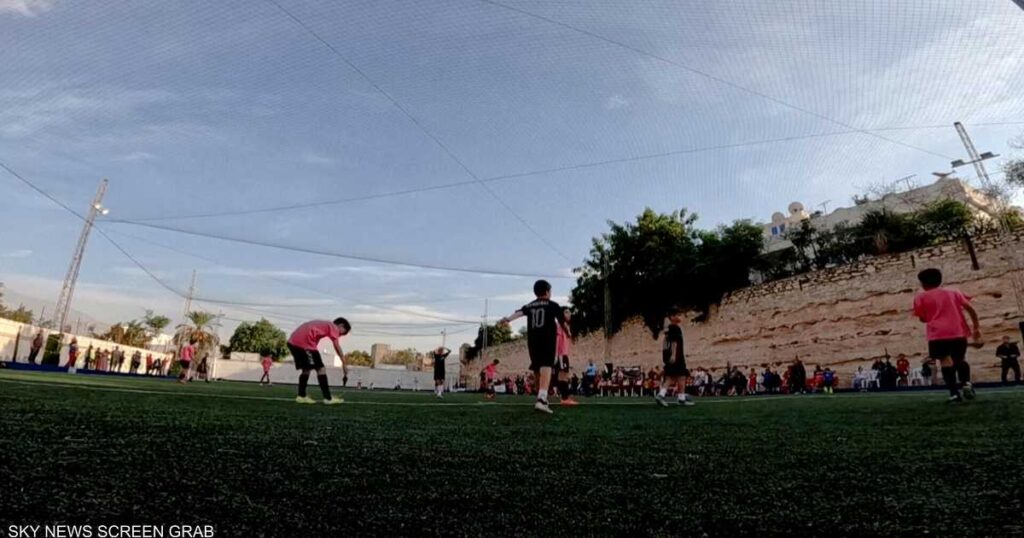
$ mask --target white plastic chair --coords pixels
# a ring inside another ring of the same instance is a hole
[[[924,379],[920,367],[911,370],[909,377],[909,386],[924,385]]]
[[[864,386],[869,389],[871,389],[873,384],[875,389],[880,389],[879,372],[878,370],[870,370],[867,374]]]

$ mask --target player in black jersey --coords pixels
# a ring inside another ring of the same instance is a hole
[[[442,345],[433,352],[434,379],[435,385],[435,394],[438,399],[443,399],[444,384],[446,376],[445,369],[445,361],[452,351]]]
[[[538,280],[534,285],[536,300],[522,307],[509,316],[498,322],[503,325],[521,317],[527,317],[527,342],[531,362],[530,369],[537,375],[537,400],[534,409],[546,413],[552,413],[548,403],[548,392],[551,382],[552,369],[555,365],[558,330],[558,324],[563,323],[562,307],[550,300],[551,294],[551,284],[544,280]]]
[[[662,406],[669,405],[665,400],[668,388],[675,386],[678,405],[693,406],[694,402],[687,396],[685,390],[688,378],[690,374],[685,361],[683,334],[680,324],[683,318],[682,309],[674,306],[668,313],[669,322],[664,332],[663,349],[664,377],[662,385],[655,398],[658,404]]]

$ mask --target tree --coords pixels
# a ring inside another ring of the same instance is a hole
[[[3,294],[0,290],[0,318],[5,318],[17,322],[27,324],[32,324],[34,317],[34,312],[25,308],[22,304],[17,309],[13,310],[8,309],[4,304],[2,300]]]
[[[154,315],[153,310],[147,310],[143,322],[150,329],[152,337],[158,335],[172,322],[167,316]]]
[[[346,354],[344,361],[348,366],[366,366],[368,367],[373,366],[373,360],[369,353],[359,350],[353,350]]]
[[[408,348],[408,349],[397,351],[388,355],[383,362],[386,364],[397,364],[406,365],[415,364],[419,358],[419,354],[414,348]]]
[[[218,348],[219,340],[214,328],[217,324],[217,316],[209,312],[193,311],[186,314],[187,323],[178,325],[173,340],[175,346],[180,347],[191,342],[195,343],[197,347],[197,355],[201,356],[205,353],[209,353]]]
[[[635,221],[623,224],[609,223],[610,232],[594,239],[592,249],[584,265],[577,272],[579,276],[571,294],[574,307],[573,328],[579,335],[602,328],[604,324],[604,291],[606,282],[612,295],[611,331],[616,332],[627,319],[639,316],[654,335],[661,329],[666,309],[673,305],[694,309],[706,314],[711,305],[719,302],[724,294],[749,285],[751,272],[759,266],[764,244],[762,228],[747,221],[740,221],[709,231],[698,230],[695,226],[697,216],[684,210],[661,214],[647,208]]]
[[[118,344],[126,346],[143,348],[148,344],[151,339],[151,335],[141,322],[135,320],[117,323],[111,326],[106,333],[100,334],[98,338]]]
[[[288,356],[287,334],[266,319],[262,318],[254,323],[244,322],[239,324],[230,338],[229,343],[229,351],[240,352],[256,353],[269,356],[279,359]]]
[[[487,336],[486,345],[490,347],[513,341],[515,338],[509,325],[486,325]],[[468,351],[466,360],[474,360],[483,348],[484,340],[484,327],[478,328],[478,333],[473,345]]]
[[[972,227],[975,223],[975,216],[966,205],[958,201],[950,199],[940,199],[928,204],[923,210],[917,213],[916,217],[925,233],[932,242],[953,240],[962,238]]]
[[[1007,162],[1004,164],[1003,169],[1005,173],[1005,181],[1010,185],[1019,188],[1024,188],[1024,159],[1016,159]]]

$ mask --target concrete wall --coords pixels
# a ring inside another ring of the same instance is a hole
[[[7,360],[13,359],[17,362],[28,362],[27,358],[30,351],[31,342],[37,332],[42,330],[44,334],[44,340],[52,333],[58,331],[39,328],[5,319],[0,319],[0,359]],[[67,362],[68,346],[73,338],[77,338],[79,346],[78,368],[83,365],[86,351],[91,344],[94,348],[93,353],[94,361],[98,350],[105,350],[112,351],[117,344],[81,335],[64,334],[59,365],[63,366]],[[168,357],[168,354],[154,352],[146,349],[123,346],[119,346],[125,353],[125,361],[121,369],[122,373],[130,370],[131,356],[136,350],[140,351],[144,359],[147,354],[152,354],[155,359]],[[17,357],[13,357],[15,346],[15,338],[20,338],[17,353]],[[42,349],[36,360],[41,362],[43,354]]]
[[[932,266],[944,271],[946,284],[958,287],[971,296],[980,316],[985,347],[968,353],[977,380],[990,381],[999,380],[998,360],[994,355],[999,339],[1006,334],[1018,342],[1020,338],[1008,256],[1024,251],[1024,231],[1008,237],[988,236],[974,240],[981,269],[974,271],[963,243],[952,243],[899,254],[878,257],[846,266],[810,273],[741,290],[726,298],[705,323],[684,326],[689,366],[724,367],[727,362],[743,367],[785,363],[799,356],[806,363],[832,367],[840,372],[842,386],[847,386],[858,366],[868,366],[877,357],[905,353],[916,368],[926,354],[923,324],[911,317],[912,298],[918,290],[917,271]],[[630,324],[611,338],[612,361],[617,365],[650,367],[660,363],[660,346],[648,330],[637,324]],[[487,359],[500,358],[500,374],[520,374],[529,366],[524,342],[503,345],[488,350]],[[572,360],[575,370],[580,371],[589,358],[600,364],[604,352],[603,334],[597,333],[577,339]],[[476,360],[465,368],[468,379],[474,380],[484,361]]]
[[[434,384],[432,371],[428,372],[368,368],[364,367],[351,367],[349,373],[349,387],[355,387],[360,380],[365,388],[373,383],[375,390],[390,390],[399,382],[404,390],[433,390]],[[262,367],[259,363],[218,359],[214,364],[211,376],[215,378],[237,381],[258,382],[262,375]],[[271,371],[271,379],[273,383],[290,384],[298,384],[298,372],[292,362],[279,362],[274,364]],[[343,372],[341,367],[328,366],[326,370],[333,387],[341,384]],[[458,380],[458,368],[448,368],[446,386],[451,388]]]

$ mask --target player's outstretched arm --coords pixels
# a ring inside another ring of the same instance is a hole
[[[348,373],[348,368],[347,361],[341,348],[337,340],[332,340],[332,344],[336,354],[342,362],[343,373],[346,377]]]
[[[499,325],[506,325],[512,321],[522,317],[525,315],[521,310],[517,310],[512,314],[501,319],[498,322]]]

